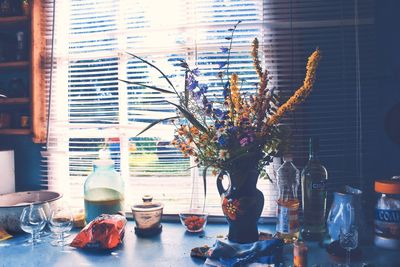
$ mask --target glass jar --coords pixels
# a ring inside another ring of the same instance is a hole
[[[378,198],[375,210],[375,245],[386,248],[395,249],[400,248],[400,175],[389,180],[379,180],[375,181],[375,190],[378,194]]]
[[[101,214],[114,214],[119,213],[124,214],[124,183],[120,175],[114,170],[114,163],[110,158],[109,150],[103,149],[99,151],[99,160],[94,160],[93,163],[94,168],[92,173],[87,178],[84,185],[85,220],[87,224]]]
[[[152,202],[152,196],[148,195],[142,196],[143,203],[137,204],[131,207],[132,212],[136,225],[135,229],[135,233],[140,236],[151,236],[156,235],[160,233],[162,229],[161,221],[163,209],[163,204],[159,203]]]

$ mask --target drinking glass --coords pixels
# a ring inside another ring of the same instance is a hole
[[[41,241],[37,237],[39,232],[45,227],[46,223],[46,216],[42,206],[33,204],[32,204],[28,207],[24,208],[21,214],[20,220],[20,224],[21,228],[23,231],[31,234],[31,238],[29,239],[27,243],[31,243],[33,245]]]
[[[38,238],[43,237],[49,236],[50,235],[48,227],[51,213],[51,208],[49,203],[47,202],[43,202],[45,203],[39,204],[42,208],[45,214],[46,218],[46,224],[44,228],[37,233]]]
[[[347,266],[350,266],[350,251],[353,249],[357,248],[358,244],[358,231],[356,227],[357,226],[352,225],[350,226],[342,226],[340,229],[340,244],[342,248],[346,249],[346,255],[347,253],[346,262]]]
[[[58,206],[58,207],[54,209],[51,213],[49,223],[50,228],[52,232],[58,235],[58,239],[51,242],[52,245],[59,246],[63,246],[67,244],[67,243],[64,238],[65,237],[65,233],[70,231],[72,229],[73,223],[73,216],[71,210],[66,206]]]

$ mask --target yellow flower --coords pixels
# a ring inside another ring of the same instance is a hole
[[[280,106],[274,115],[269,118],[266,123],[267,127],[275,124],[283,117],[286,112],[294,110],[296,105],[300,104],[300,103],[304,102],[305,98],[309,95],[312,89],[315,79],[316,70],[320,59],[321,55],[319,48],[313,52],[311,56],[309,57],[306,69],[307,69],[306,76],[304,80],[303,85],[298,89],[296,91],[293,96],[291,96],[287,102]]]
[[[242,110],[242,101],[241,96],[239,91],[240,89],[238,83],[238,75],[235,73],[231,74],[230,83],[231,94],[232,104],[231,102],[232,107],[229,115],[231,118],[234,117],[233,111],[235,111],[239,115]]]
[[[251,54],[252,55],[253,63],[255,69],[261,81],[263,74],[262,69],[260,65],[260,62],[258,52],[259,46],[259,42],[257,38],[256,37],[253,41],[253,46]]]

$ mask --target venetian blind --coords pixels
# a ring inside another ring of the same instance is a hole
[[[360,92],[356,90],[356,54],[354,2],[311,0],[298,1],[256,0],[243,1],[231,0],[184,0],[168,1],[144,0],[140,1],[82,0],[59,1],[43,0],[46,17],[46,35],[48,42],[47,87],[50,88],[50,73],[52,73],[51,92],[49,96],[50,114],[48,143],[44,161],[45,181],[50,189],[61,190],[72,205],[83,206],[83,184],[92,167],[91,162],[96,158],[98,149],[106,142],[126,185],[126,203],[130,205],[139,201],[143,194],[152,194],[156,200],[165,203],[165,213],[175,213],[194,204],[202,204],[202,185],[196,169],[188,169],[191,162],[169,144],[174,132],[174,126],[167,122],[154,127],[139,137],[135,136],[150,123],[158,119],[174,115],[174,109],[165,104],[165,100],[171,100],[170,96],[140,86],[124,84],[121,79],[168,88],[168,84],[154,69],[126,53],[131,52],[155,64],[167,74],[179,91],[183,90],[184,82],[183,71],[179,68],[180,59],[184,59],[192,66],[197,66],[202,73],[200,82],[208,83],[210,95],[220,96],[222,85],[217,77],[219,63],[225,59],[220,47],[229,45],[229,29],[240,20],[233,42],[230,70],[237,73],[243,81],[243,90],[253,90],[257,78],[252,66],[250,51],[253,38],[259,37],[264,65],[270,69],[272,78],[270,85],[278,89],[283,101],[302,83],[307,56],[319,45],[324,54],[315,90],[307,103],[286,121],[294,130],[294,150],[299,169],[304,162],[307,152],[305,139],[311,135],[319,135],[322,141],[322,156],[328,163],[328,170],[333,177],[358,177],[358,171],[352,162],[358,160],[360,123],[358,102]],[[372,38],[369,32],[373,24],[371,1],[363,1],[359,6],[359,35],[362,52],[368,53]],[[265,195],[264,216],[275,216],[276,186],[266,180],[260,180],[258,185]],[[210,174],[208,178],[207,210],[214,214],[222,214],[214,178]],[[50,62],[53,10],[55,10],[53,60],[52,68]],[[268,168],[269,172],[273,178],[273,168]],[[365,72],[371,71],[368,62]]]

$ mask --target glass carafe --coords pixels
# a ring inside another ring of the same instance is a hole
[[[94,160],[93,165],[93,171],[87,178],[84,185],[85,218],[87,224],[101,214],[114,214],[119,213],[124,214],[124,183],[120,175],[114,170],[114,162],[110,159],[108,150],[103,149],[99,151],[99,160]]]

